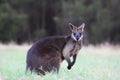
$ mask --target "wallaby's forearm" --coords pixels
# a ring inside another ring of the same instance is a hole
[[[73,57],[73,61],[71,63],[70,57],[68,60],[67,58],[68,66],[67,68],[70,69],[71,69],[71,68],[75,63],[77,55],[74,55]]]
[[[73,56],[73,59],[72,66],[75,64],[76,60],[77,54]]]

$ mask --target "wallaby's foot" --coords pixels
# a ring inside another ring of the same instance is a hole
[[[44,76],[46,74],[44,73],[37,73],[37,75]]]

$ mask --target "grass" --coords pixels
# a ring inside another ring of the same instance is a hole
[[[77,58],[77,60],[75,64],[72,68],[73,69],[69,70],[67,69],[67,65],[66,61],[63,61],[63,64],[62,62],[60,70],[58,74],[52,73],[47,74],[46,76],[42,76],[42,77],[35,74],[31,74],[29,73],[25,74],[25,63],[27,50],[31,47],[26,45],[21,46],[13,45],[0,45],[0,80],[120,80],[120,47],[118,46],[99,46],[93,47],[95,46],[83,47],[79,54]]]

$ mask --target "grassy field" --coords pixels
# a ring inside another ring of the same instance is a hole
[[[77,58],[77,60],[75,64],[72,68],[71,70],[67,70],[67,64],[65,60],[61,65],[60,71],[59,74],[52,73],[48,74],[47,75],[42,77],[35,74],[31,74],[29,73],[25,74],[25,63],[27,50],[28,50],[30,46],[26,45],[19,46],[15,45],[0,45],[0,80],[120,80],[120,47],[118,46],[115,47],[107,45],[104,48],[104,45],[100,46],[95,46],[97,47],[91,46],[87,47],[83,47],[79,54]]]

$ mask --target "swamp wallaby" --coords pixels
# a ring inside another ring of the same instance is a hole
[[[56,71],[58,72],[60,67],[60,63],[64,60],[66,60],[68,64],[67,68],[70,69],[71,69],[71,68],[74,64],[76,60],[76,55],[77,57],[78,51],[81,49],[82,45],[82,41],[81,43],[83,36],[84,28],[85,24],[84,23],[78,27],[75,26],[70,23],[69,22],[69,26],[71,31],[71,35],[69,36],[56,36],[48,37],[41,39],[34,44],[33,45],[29,50],[27,54],[26,65],[26,72],[28,69],[32,72],[33,71],[37,72],[37,74],[45,75],[46,72]],[[73,61],[70,60],[70,57],[73,57]]]

